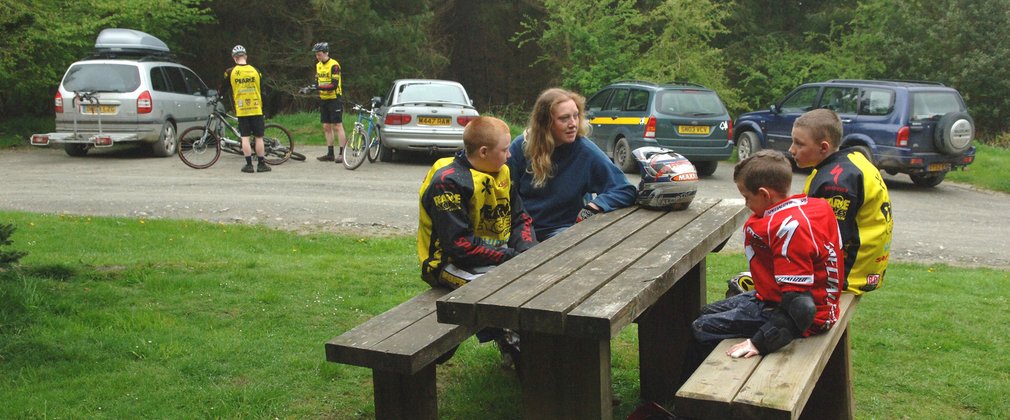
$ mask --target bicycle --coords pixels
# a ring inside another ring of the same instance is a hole
[[[359,167],[367,157],[369,162],[374,163],[379,157],[381,145],[376,120],[378,105],[381,100],[380,96],[371,99],[371,109],[365,109],[363,105],[354,104],[352,109],[357,112],[357,118],[350,138],[342,153],[343,165],[346,169],[353,170]]]
[[[238,155],[243,155],[239,133],[234,123],[239,119],[219,109],[221,97],[212,97],[207,100],[212,112],[208,115],[206,125],[189,128],[180,135],[177,148],[180,159],[187,165],[195,169],[205,169],[216,163],[222,151]],[[279,165],[290,159],[301,161],[306,159],[305,155],[295,152],[293,140],[289,131],[281,125],[272,123],[265,125],[264,140],[265,162],[271,165]]]

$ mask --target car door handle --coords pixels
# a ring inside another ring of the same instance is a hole
[[[850,123],[854,121],[851,119],[841,119],[841,122],[846,123]]]

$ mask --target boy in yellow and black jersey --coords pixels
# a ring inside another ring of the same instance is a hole
[[[320,102],[320,116],[328,149],[326,155],[316,157],[321,161],[333,161],[337,163],[342,163],[342,156],[343,150],[346,145],[346,138],[342,118],[342,76],[340,64],[334,59],[329,56],[329,45],[326,41],[314,44],[313,49],[317,62],[314,77],[315,81],[314,85],[303,89],[301,93],[307,93],[312,90],[318,90]],[[335,155],[334,146],[334,136],[339,140],[340,150]]]
[[[223,82],[222,96],[230,99],[233,108],[238,121],[238,128],[241,139],[243,155],[246,159],[246,165],[242,168],[242,172],[250,173],[254,172],[252,161],[252,150],[249,140],[250,135],[255,137],[255,150],[258,162],[255,172],[268,172],[272,169],[265,163],[264,137],[265,125],[263,111],[263,95],[262,74],[255,68],[247,63],[247,56],[246,49],[241,45],[236,45],[232,51],[232,57],[236,65],[225,70]]]
[[[434,287],[457,288],[478,278],[492,267],[500,264],[535,245],[536,241],[531,218],[525,211],[517,189],[512,188],[509,168],[505,164],[509,156],[510,134],[507,124],[493,117],[478,117],[464,128],[464,150],[451,157],[438,160],[429,171],[420,188],[419,221],[417,244],[422,279]],[[513,331],[488,328],[477,332],[479,342],[494,340],[502,354],[504,366],[517,369],[519,365],[519,338]]]
[[[861,153],[851,150],[839,150],[842,133],[842,124],[836,113],[826,109],[817,109],[804,114],[795,121],[792,133],[792,145],[789,150],[800,168],[813,168],[813,172],[808,176],[803,192],[809,196],[823,198],[831,204],[838,222],[843,244],[845,277],[848,285],[844,290],[858,295],[881,287],[888,264],[893,227],[892,209],[887,188],[878,169]]]
[[[507,125],[500,120],[490,117],[479,117],[468,124],[464,131],[465,150],[458,152],[456,156],[440,159],[432,167],[421,186],[419,207],[418,252],[422,278],[432,286],[458,288],[490,266],[498,265],[531,247],[536,243],[531,219],[524,209],[517,190],[511,187],[509,169],[506,165],[510,137]]]

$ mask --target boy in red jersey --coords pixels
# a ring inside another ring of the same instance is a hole
[[[734,357],[747,357],[774,352],[796,339],[829,330],[837,322],[840,285],[844,265],[841,238],[833,209],[826,201],[801,194],[788,196],[792,177],[790,164],[782,154],[770,150],[760,152],[740,162],[734,169],[734,180],[749,209],[755,212],[744,225],[744,247],[756,289],[702,307],[701,315],[693,324],[695,338],[710,351],[723,339],[744,337],[748,339],[731,347],[727,354]]]

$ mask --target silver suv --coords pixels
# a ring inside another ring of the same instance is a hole
[[[72,156],[84,156],[91,147],[106,147],[121,143],[148,143],[156,156],[170,156],[175,153],[178,133],[190,127],[202,125],[211,111],[207,104],[207,97],[214,94],[192,70],[178,63],[170,56],[168,47],[160,40],[143,32],[126,29],[105,29],[97,36],[94,54],[90,57],[71,64],[65,74],[55,95],[55,132],[33,135],[30,143],[35,145],[63,144],[66,153]]]

